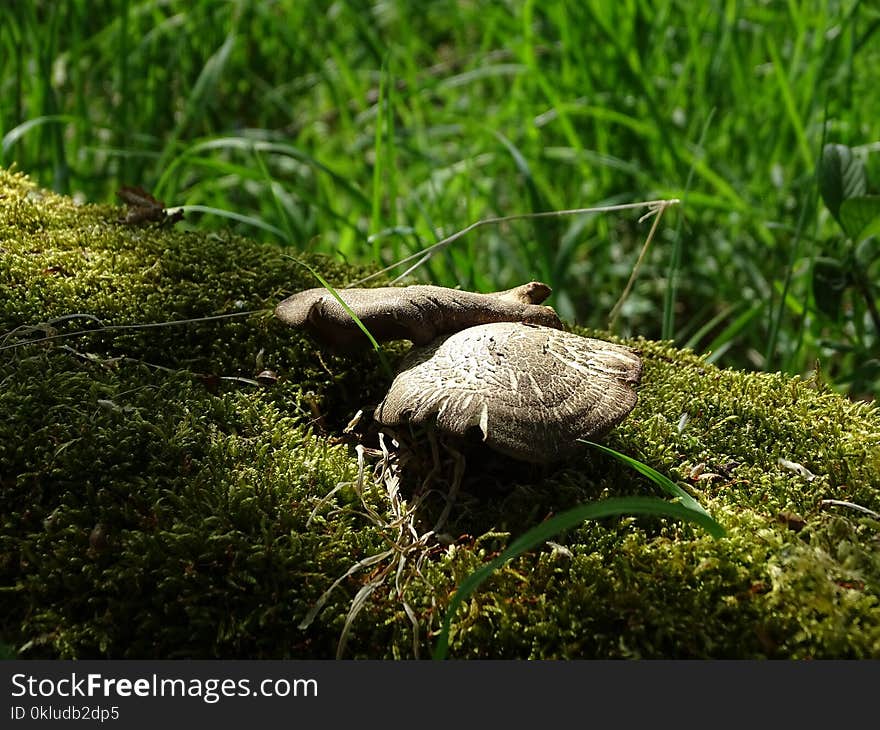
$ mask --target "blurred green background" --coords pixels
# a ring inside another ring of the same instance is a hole
[[[693,2],[689,0],[532,2],[357,0],[131,1],[69,0],[65,2],[3,2],[0,6],[0,165],[16,165],[43,185],[90,202],[111,201],[122,184],[141,185],[171,206],[190,205],[186,224],[208,230],[227,225],[267,242],[382,267],[484,217],[676,197],[685,204],[667,212],[617,324],[619,334],[674,339],[725,366],[804,373],[816,369],[854,397],[874,398],[880,380],[875,292],[878,270],[872,238],[858,254],[819,196],[816,171],[826,143],[842,144],[867,170],[866,194],[877,190],[880,141],[880,5],[875,2]],[[414,274],[420,280],[489,291],[540,278],[554,287],[553,305],[570,321],[603,328],[635,265],[649,226],[630,212],[513,222],[477,229]]]

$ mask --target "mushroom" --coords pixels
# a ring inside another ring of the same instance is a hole
[[[377,341],[407,339],[418,345],[426,345],[441,335],[456,332],[475,325],[493,322],[523,322],[561,329],[561,323],[553,308],[539,305],[552,292],[549,287],[539,282],[532,282],[506,291],[483,294],[430,285],[415,285],[403,287],[383,287],[367,289],[340,289],[335,292],[355,314]],[[277,317],[291,326],[305,329],[325,345],[344,350],[369,344],[367,338],[336,297],[325,288],[313,288],[296,294],[282,301],[274,311]]]
[[[640,358],[628,347],[565,332],[553,308],[541,305],[552,290],[542,283],[533,282],[507,291],[483,294],[425,285],[340,290],[336,292],[377,340],[408,339],[416,345],[405,358],[384,400],[375,408],[375,420],[386,426],[435,423],[441,431],[461,437],[474,428],[489,447],[516,459],[540,464],[562,460],[580,451],[580,439],[598,438],[622,421],[634,407],[642,367]],[[279,303],[275,313],[283,322],[309,330],[319,341],[336,348],[350,348],[368,340],[347,311],[327,289],[306,290]]]

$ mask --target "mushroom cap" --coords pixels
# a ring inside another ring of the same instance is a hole
[[[552,290],[541,282],[531,282],[506,291],[484,294],[430,285],[413,285],[405,287],[382,287],[370,289],[340,289],[333,293],[324,288],[308,289],[283,300],[274,311],[280,320],[294,327],[305,329],[327,346],[343,350],[367,346],[369,341],[346,308],[351,310],[378,342],[407,338],[418,345],[428,344],[439,336],[484,323],[501,321],[528,322],[561,329],[561,323],[553,308],[540,305]]]
[[[390,427],[408,421],[419,425],[435,420],[441,431],[460,436],[476,426],[488,446],[519,460],[545,464],[571,456],[583,446],[576,440],[599,437],[626,418],[638,399],[634,387],[639,381],[642,367],[640,358],[627,347],[542,326],[521,323],[499,322],[471,327],[410,351],[385,398],[375,411],[376,420]]]

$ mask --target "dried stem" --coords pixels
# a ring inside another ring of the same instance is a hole
[[[679,204],[679,199],[672,199],[659,201],[651,201],[649,212],[640,218],[639,223],[652,216],[654,220],[625,288],[619,299],[610,313],[608,329],[613,331],[622,307],[629,295],[637,277],[643,260],[652,241],[663,214],[668,207]]]
[[[615,205],[520,214],[482,219],[460,230],[446,238],[428,247],[406,257],[365,277],[347,284],[345,288],[357,287],[386,273],[400,266],[420,258],[416,265],[409,268],[404,274],[410,273],[418,266],[429,260],[437,251],[441,250],[468,233],[480,227],[517,220],[564,216],[591,213],[608,212],[648,207],[650,215],[658,211],[662,212],[665,208],[680,203],[679,199],[657,200]]]

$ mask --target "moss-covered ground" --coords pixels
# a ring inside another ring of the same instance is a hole
[[[370,565],[342,580],[308,628],[299,625],[328,587],[360,560],[388,549],[389,531],[368,516],[366,506],[392,520],[386,492],[370,487],[362,500],[352,486],[358,467],[353,450],[334,439],[357,408],[376,402],[388,382],[374,355],[319,355],[311,341],[274,321],[269,310],[281,296],[313,284],[307,271],[275,249],[234,236],[123,224],[115,208],[84,206],[35,188],[21,175],[0,170],[0,641],[24,657],[332,657],[353,598],[378,570]],[[880,512],[880,413],[871,405],[849,402],[816,380],[726,371],[658,342],[635,341],[646,359],[639,404],[606,442],[679,481],[724,525],[728,536],[718,540],[673,520],[633,518],[587,523],[498,571],[466,604],[453,623],[450,654],[455,657],[880,657],[880,520],[837,500]],[[353,622],[344,656],[425,657],[457,583],[517,536],[550,515],[587,500],[630,494],[655,494],[657,487],[605,456],[592,455],[557,470],[513,468],[469,469],[445,530],[449,537],[397,586],[392,577],[374,590]],[[113,330],[10,348],[29,339],[99,326],[137,324],[196,318],[260,309],[245,317],[145,329]],[[329,261],[311,259],[336,283],[352,275]],[[279,373],[272,386],[251,382],[263,368]]]

